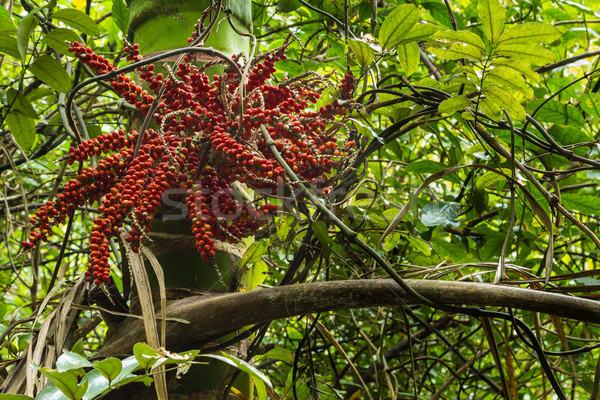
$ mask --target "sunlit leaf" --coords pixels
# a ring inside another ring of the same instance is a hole
[[[65,94],[71,87],[71,82],[69,76],[64,68],[60,63],[50,56],[46,55],[39,55],[28,70],[42,81],[54,89]]]
[[[65,28],[56,28],[46,34],[42,40],[42,42],[55,49],[63,54],[68,54],[68,48],[70,44],[75,41],[81,41],[82,39],[72,30]]]
[[[475,185],[477,189],[482,189],[492,185],[497,182],[505,181],[507,180],[507,176],[511,176],[511,170],[501,168],[500,173],[493,171],[488,171],[478,178]]]
[[[93,365],[88,360],[77,353],[68,352],[61,355],[56,362],[56,366],[59,372],[63,372],[69,370],[89,367]]]
[[[501,119],[502,115],[502,110],[498,104],[494,100],[487,98],[485,98],[478,103],[479,112],[480,111],[487,115],[487,116],[493,120],[497,120]]]
[[[241,281],[242,287],[247,291],[252,290],[264,282],[267,276],[268,270],[268,265],[262,260],[258,260],[252,264],[244,274]]]
[[[28,151],[32,149],[36,141],[35,124],[34,119],[24,115],[17,111],[12,111],[6,117],[6,122],[10,132],[19,145],[24,151]]]
[[[388,49],[394,46],[402,40],[405,35],[413,28],[417,22],[420,14],[420,10],[416,6],[408,4],[404,4],[395,8],[385,19],[381,26],[379,33],[379,40],[383,50]]]
[[[0,36],[0,52],[10,56],[18,60],[21,58],[17,40],[13,37],[7,36]]]
[[[148,370],[159,360],[160,356],[157,351],[153,349],[145,343],[141,342],[142,343],[136,343],[133,348],[134,355],[140,366],[144,369]]]
[[[271,359],[289,362],[292,363],[294,359],[294,353],[287,349],[280,347],[275,347],[259,357],[262,359]]]
[[[443,60],[458,60],[463,58],[477,61],[481,61],[481,51],[477,47],[470,45],[461,43],[452,44],[449,49],[442,49],[431,47],[427,49],[434,54],[439,58]]]
[[[358,63],[363,68],[369,65],[373,61],[374,57],[374,50],[366,43],[362,40],[358,39],[352,39],[348,41],[348,43],[350,48],[355,56]]]
[[[258,241],[251,244],[246,250],[242,258],[242,266],[244,265],[253,263],[261,259],[262,256],[266,253],[268,246],[267,242],[263,241]]]
[[[499,38],[504,28],[505,18],[505,10],[498,0],[479,0],[477,9],[479,17],[482,23],[482,27],[485,35],[491,43],[495,43]]]
[[[501,66],[513,69],[522,75],[526,78],[536,83],[540,80],[539,74],[532,69],[530,63],[510,58],[496,58],[492,61],[491,65],[496,66]]]
[[[590,115],[595,117],[600,118],[600,93],[590,93],[582,96],[580,100],[580,105],[583,110]]]
[[[549,50],[544,48],[539,45],[508,44],[507,44],[500,44],[496,50],[496,54],[510,57],[522,61],[526,61],[536,65],[542,65],[556,61],[555,60],[555,55]]]
[[[201,355],[201,357],[218,359],[226,363],[236,367],[241,370],[247,373],[251,376],[265,383],[269,388],[273,388],[272,384],[266,375],[245,361],[233,356],[223,352],[222,351],[221,355],[211,354],[205,354]]]
[[[18,50],[22,61],[24,64],[28,51],[28,47],[30,36],[32,32],[35,28],[39,22],[38,18],[34,15],[29,15],[23,18],[17,29],[17,40]]]
[[[479,36],[472,32],[465,30],[455,31],[449,30],[437,31],[433,36],[438,42],[445,43],[449,45],[456,43],[464,43],[468,44],[477,48],[482,52],[486,51],[485,45],[483,41]]]
[[[576,193],[565,193],[561,195],[561,201],[565,206],[566,208],[579,211],[585,214],[590,215],[600,216],[600,198],[596,196],[590,195],[584,195]]]
[[[60,372],[46,368],[40,368],[39,371],[44,375],[67,397],[72,400],[78,400],[82,398],[86,391],[88,382],[86,378],[83,379],[81,383],[78,383],[78,374],[72,370],[69,370],[64,372]]]
[[[438,111],[442,114],[453,114],[454,112],[462,110],[467,107],[471,105],[471,100],[464,95],[459,95],[442,101],[438,107]]]
[[[404,44],[410,42],[420,41],[424,40],[428,38],[433,34],[441,29],[440,27],[432,24],[417,23],[398,43],[398,45]]]
[[[34,108],[29,100],[12,88],[9,88],[6,93],[8,103],[13,109],[18,111],[22,114],[28,117],[33,118],[38,118],[38,115]]]
[[[487,74],[486,79],[497,85],[505,90],[513,92],[516,91],[520,92],[526,97],[530,99],[534,97],[532,88],[528,85],[523,77],[513,69],[506,67],[496,67]]]
[[[502,109],[507,111],[510,116],[514,119],[519,121],[524,122],[526,115],[525,111],[522,105],[514,99],[514,97],[510,93],[503,89],[498,86],[490,86],[485,89],[484,93],[488,100],[492,101]]]
[[[431,249],[429,245],[424,241],[422,239],[416,238],[412,236],[408,236],[408,240],[410,244],[413,248],[427,256],[431,256]]]
[[[62,22],[71,27],[91,36],[99,36],[99,27],[93,19],[85,13],[77,9],[69,8],[64,8],[56,11],[52,14],[52,18]]]
[[[17,31],[17,30],[11,18],[0,18],[0,35],[15,35]]]
[[[120,30],[125,34],[127,34],[128,30],[130,16],[130,12],[124,0],[113,0],[112,9],[112,17],[115,23]]]
[[[534,44],[539,43],[548,44],[560,38],[562,35],[561,31],[553,25],[534,22],[529,23],[513,25],[502,34],[498,40],[498,43],[509,44]]]
[[[92,366],[95,370],[99,371],[107,380],[112,381],[116,379],[120,374],[122,369],[122,365],[121,360],[116,358],[112,357],[106,359],[95,362]]]
[[[418,70],[420,59],[420,53],[418,44],[415,42],[407,42],[409,43],[401,44],[397,45],[398,60],[402,69],[404,73],[407,77],[411,75]]]

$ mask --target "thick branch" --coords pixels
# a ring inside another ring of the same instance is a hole
[[[189,324],[168,321],[167,344],[170,350],[180,350],[193,343],[253,324],[301,315],[337,310],[401,304],[418,304],[390,279],[321,282],[285,286],[249,292],[189,297],[175,302],[168,306],[167,316],[188,320]],[[447,304],[460,305],[508,307],[557,315],[586,322],[600,323],[600,302],[564,295],[509,286],[475,283],[432,280],[405,280],[414,290],[433,301]],[[118,354],[131,353],[134,344],[144,340],[144,329],[139,319],[131,319],[122,323],[112,332],[97,356],[102,357]]]

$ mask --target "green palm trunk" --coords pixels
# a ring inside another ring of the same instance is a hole
[[[199,291],[221,292],[235,290],[237,286],[239,257],[232,252],[218,251],[215,262],[204,262],[197,252],[191,228],[191,222],[185,215],[186,208],[182,199],[178,200],[176,194],[163,200],[162,219],[156,219],[148,236],[153,240],[150,248],[156,255],[163,269],[168,298],[176,298],[186,294],[195,294]],[[207,0],[126,0],[130,8],[129,39],[132,43],[138,43],[141,55],[154,54],[172,49],[184,47],[188,44],[187,40],[195,30],[194,26],[212,2]],[[205,394],[206,398],[216,395],[214,392],[229,374],[226,366],[218,362],[210,362],[209,364],[196,366],[179,380],[173,380],[169,386],[170,397],[183,399]],[[235,33],[227,19],[227,13],[221,13],[203,47],[212,47],[229,55],[243,52],[248,53],[249,40]],[[231,1],[231,20],[238,30],[249,32],[252,25],[250,0],[238,1]],[[142,398],[147,395],[154,396],[153,391],[147,392],[138,388],[131,393],[121,393],[116,396],[128,395],[134,398]],[[247,389],[249,379],[244,379],[235,386],[241,390]],[[167,347],[177,347],[176,343],[167,343]],[[135,298],[132,302],[133,313],[135,309]],[[212,15],[205,20],[206,25],[210,20]],[[151,280],[155,275],[150,272]]]

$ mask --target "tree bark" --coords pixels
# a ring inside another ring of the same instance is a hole
[[[170,350],[178,351],[197,342],[206,340],[249,325],[307,314],[345,309],[418,303],[409,296],[391,279],[373,280],[357,280],[310,283],[255,290],[251,292],[194,296],[176,301],[168,306],[167,318],[180,318],[189,323],[167,321],[167,345]],[[600,324],[600,304],[596,301],[560,294],[509,286],[464,282],[416,280],[407,280],[410,286],[426,297],[440,303],[458,305],[506,307],[545,313]],[[122,323],[106,342],[97,355],[102,358],[117,354],[131,353],[134,344],[144,340],[144,329],[139,319],[132,319]]]

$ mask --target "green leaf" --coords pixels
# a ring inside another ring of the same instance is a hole
[[[17,111],[11,111],[6,117],[6,121],[9,130],[12,135],[21,148],[25,151],[29,151],[33,148],[36,139],[35,126],[35,122],[33,118],[28,117]]]
[[[294,353],[286,348],[280,347],[275,347],[259,357],[262,359],[271,359],[283,361],[290,363],[293,363],[294,359]]]
[[[10,17],[8,18],[0,18],[0,35],[14,35],[16,34],[17,30],[11,18]]]
[[[496,102],[488,98],[485,98],[478,103],[478,107],[480,111],[487,115],[487,116],[493,120],[499,120],[503,116],[501,107],[495,103]]]
[[[460,95],[447,99],[441,102],[438,108],[438,112],[441,114],[452,114],[465,108],[471,106],[471,100],[464,95]]]
[[[259,260],[254,262],[250,268],[245,272],[242,278],[241,284],[246,291],[250,291],[252,290],[264,282],[267,276],[268,270],[268,266],[263,260]]]
[[[457,43],[465,43],[469,45],[473,46],[477,48],[482,52],[486,52],[486,47],[482,39],[477,35],[469,31],[463,30],[458,31],[446,30],[436,32],[433,36],[438,42],[444,43],[448,46]]]
[[[40,54],[28,70],[42,81],[54,89],[60,92],[65,93],[69,91],[71,87],[71,81],[68,74],[61,64],[52,57],[47,55],[41,55]]]
[[[112,9],[112,17],[115,23],[120,30],[126,35],[127,35],[130,17],[130,12],[124,0],[113,0]]]
[[[453,202],[439,201],[441,202],[433,202],[426,204],[422,207],[419,217],[422,224],[428,227],[444,226],[448,225],[455,226],[460,226],[460,222],[457,218],[461,207],[459,203]]]
[[[526,115],[525,110],[521,104],[515,100],[513,96],[509,93],[503,89],[497,86],[490,86],[485,89],[484,93],[488,99],[498,105],[501,109],[506,110],[513,119],[523,122],[525,121]]]
[[[76,29],[85,34],[92,36],[99,36],[99,28],[95,21],[89,16],[80,10],[71,8],[66,8],[55,11],[52,15],[52,19],[60,21],[71,27]]]
[[[559,143],[566,146],[587,141],[593,141],[595,138],[591,132],[569,125],[553,125],[546,130]],[[575,154],[580,155],[585,155],[589,150],[584,147],[577,147],[573,149]]]
[[[354,54],[359,65],[364,68],[369,65],[373,61],[374,57],[374,51],[372,47],[368,45],[365,41],[358,39],[351,39],[348,43],[350,48]]]
[[[63,372],[58,372],[58,371],[46,368],[40,368],[39,371],[45,376],[67,397],[72,400],[78,400],[82,398],[87,389],[87,378],[84,378],[79,385],[77,379],[78,378],[78,374],[71,370]]]
[[[500,235],[490,236],[486,235],[486,239],[487,239],[479,251],[479,255],[482,261],[486,262],[495,260],[495,259],[499,258],[500,254],[505,238],[504,236]]]
[[[92,364],[87,359],[80,355],[76,353],[70,352],[66,352],[60,356],[56,362],[56,366],[59,372],[63,372],[69,370],[84,368],[92,366]]]
[[[420,11],[416,6],[408,4],[404,4],[395,8],[385,19],[381,26],[379,33],[379,40],[383,50],[393,47],[401,41],[416,24],[420,15]]]
[[[482,189],[492,185],[497,182],[503,181],[507,180],[506,176],[511,176],[511,171],[507,169],[502,168],[501,171],[504,175],[494,171],[489,171],[485,172],[482,176],[478,178],[475,185],[477,189]]]
[[[100,125],[96,125],[86,124],[86,127],[90,138],[92,139],[97,137],[103,134],[102,129]]]
[[[297,0],[279,0],[277,3],[277,11],[285,13],[288,13],[294,11],[302,6],[302,4]]]
[[[155,350],[145,343],[141,342],[135,344],[133,349],[134,355],[139,364],[143,369],[148,370],[157,362],[160,357],[156,350]]]
[[[42,40],[42,42],[58,51],[63,54],[69,54],[68,49],[71,42],[78,41],[83,41],[74,31],[66,28],[55,28],[45,36]]]
[[[2,7],[0,7],[0,18],[11,18],[11,16],[6,8]]]
[[[99,371],[106,379],[112,382],[114,380],[118,377],[122,369],[122,365],[121,360],[116,358],[112,357],[99,361],[95,362],[92,366],[95,370]]]
[[[418,160],[412,162],[405,167],[406,171],[418,173],[435,173],[445,168],[443,165],[436,161],[430,160]]]
[[[480,0],[477,9],[479,18],[482,23],[482,27],[485,35],[491,43],[495,43],[501,35],[504,28],[505,18],[505,10],[498,0]]]
[[[330,255],[332,246],[333,240],[329,235],[327,226],[324,221],[317,221],[311,225],[315,233],[322,245],[324,253],[326,257]]]
[[[420,53],[418,44],[415,42],[408,42],[403,44],[398,44],[397,47],[398,60],[402,69],[404,73],[407,77],[411,75],[418,70],[420,59]]]
[[[0,36],[0,52],[8,55],[16,59],[20,59],[20,53],[17,41],[17,39],[9,36]]]
[[[6,93],[8,103],[13,109],[18,111],[22,114],[28,117],[33,118],[38,118],[38,115],[30,102],[22,95],[12,88],[9,88]]]
[[[452,29],[453,27],[452,22],[448,14],[448,10],[445,5],[441,2],[429,1],[419,1],[419,5],[424,8],[429,12],[436,22],[436,23],[440,23],[448,28]],[[459,27],[460,28],[464,27],[464,23],[460,17],[456,21]]]
[[[249,264],[255,263],[256,261],[260,260],[262,256],[267,252],[268,244],[266,241],[258,241],[251,244],[246,250],[242,258],[242,266]]]
[[[421,239],[412,236],[408,236],[408,240],[411,246],[420,252],[427,256],[431,256],[431,249],[429,245],[424,241]]]
[[[532,69],[530,64],[526,62],[509,58],[497,58],[490,64],[493,66],[501,66],[513,69],[522,75],[526,78],[538,83],[540,80],[539,74]]]
[[[584,195],[576,193],[566,193],[561,195],[561,201],[566,208],[570,209],[577,210],[585,214],[591,215],[600,216],[600,198],[596,196],[590,195]]]
[[[452,44],[449,49],[441,49],[433,47],[429,47],[428,49],[431,53],[435,54],[438,58],[448,60],[458,60],[463,58],[478,61],[482,61],[481,52],[477,47],[471,45],[458,43],[459,44]]]
[[[111,384],[100,372],[96,370],[92,370],[87,374],[88,382],[88,388],[82,400],[88,400],[95,399],[109,388]],[[129,377],[134,377],[137,375],[130,374]],[[112,382],[113,386],[118,386],[113,382]]]
[[[72,346],[71,351],[85,357],[85,353],[83,347],[83,338],[81,338]]]
[[[140,364],[135,356],[131,356],[121,360],[122,370],[119,375],[115,380],[115,382],[120,382],[125,379],[134,371],[140,368]]]
[[[520,74],[513,69],[505,67],[497,67],[491,70],[490,70],[485,79],[490,81],[495,84],[504,89],[512,92],[517,91],[522,93],[527,99],[533,99],[534,96],[533,91]]]
[[[560,125],[570,125],[575,127],[582,126],[586,122],[581,112],[576,107],[569,105],[553,99],[546,102],[541,109],[539,109],[533,117],[548,124],[552,123]],[[538,99],[528,103],[528,110],[532,113],[545,99]]]
[[[560,38],[562,34],[560,30],[551,24],[547,24],[532,22],[533,23],[518,24],[511,27],[499,37],[498,43],[511,44],[534,44],[539,43],[548,44]]]
[[[585,94],[581,96],[580,103],[580,107],[588,114],[597,118],[600,118],[600,93],[591,93],[589,94]]]
[[[502,44],[497,47],[496,54],[513,58],[522,61],[526,61],[535,65],[542,65],[556,61],[555,60],[555,55],[549,50],[544,48],[539,45],[507,44]]]
[[[271,383],[267,376],[257,369],[245,361],[233,356],[223,352],[222,351],[221,355],[211,354],[206,354],[200,355],[200,357],[213,358],[219,360],[236,367],[244,372],[248,373],[250,376],[263,382],[270,388],[274,388]]]
[[[15,394],[0,394],[0,400],[36,400],[33,398],[25,395]]]
[[[420,41],[427,39],[433,34],[441,29],[440,27],[433,24],[418,23],[399,41],[397,45],[400,45],[411,42]]]
[[[34,15],[31,14],[22,19],[17,29],[17,41],[18,49],[20,56],[22,62],[24,63],[28,52],[28,47],[30,36],[33,31],[39,22],[38,18]]]

